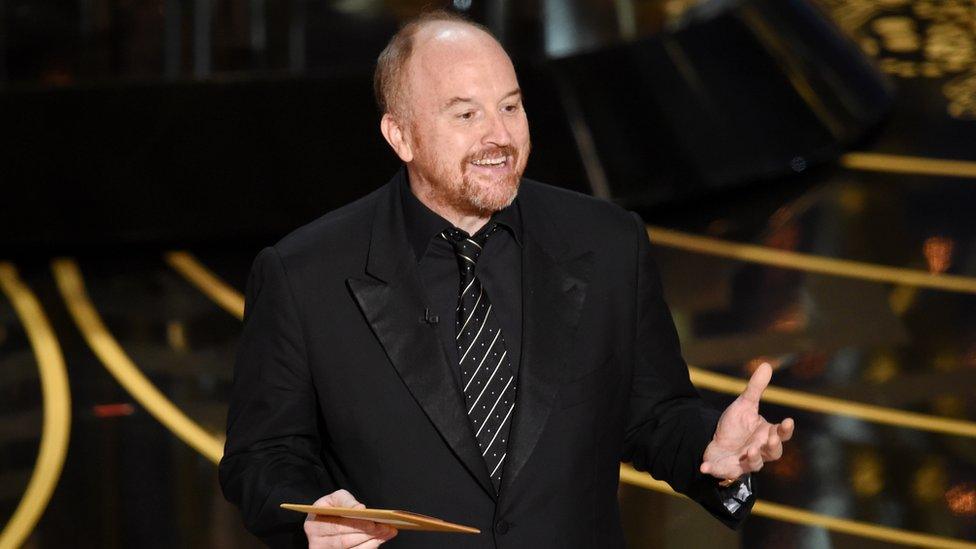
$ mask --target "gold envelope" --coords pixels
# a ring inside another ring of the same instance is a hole
[[[428,531],[479,534],[480,530],[475,528],[449,522],[433,517],[405,511],[381,509],[359,509],[336,507],[319,507],[307,505],[284,503],[279,506],[285,509],[299,512],[356,519],[363,519],[390,525],[402,530]]]

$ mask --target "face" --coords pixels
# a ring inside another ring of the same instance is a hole
[[[458,215],[486,217],[514,201],[530,150],[529,128],[513,66],[506,53],[492,38],[471,27],[450,24],[421,31],[415,38],[415,49],[406,69],[403,132],[408,155],[405,159],[413,183],[417,184],[428,199]]]

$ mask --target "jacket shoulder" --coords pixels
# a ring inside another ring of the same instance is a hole
[[[544,210],[547,216],[551,217],[554,225],[574,233],[597,236],[603,238],[610,236],[632,235],[635,229],[636,215],[611,201],[529,179],[524,179],[522,191],[532,215],[538,210]]]
[[[291,271],[314,266],[341,265],[347,260],[364,256],[369,242],[372,222],[376,206],[388,190],[388,186],[383,186],[367,195],[329,212],[310,222],[294,230],[273,245],[287,270]]]

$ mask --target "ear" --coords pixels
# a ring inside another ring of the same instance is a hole
[[[382,118],[380,124],[380,129],[385,139],[400,159],[405,163],[411,162],[413,158],[413,153],[403,128],[398,120],[389,113],[385,113]]]

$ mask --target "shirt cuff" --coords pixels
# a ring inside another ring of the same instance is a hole
[[[752,497],[753,493],[751,483],[751,474],[745,474],[727,487],[719,487],[719,492],[723,505],[730,514],[734,514]]]

